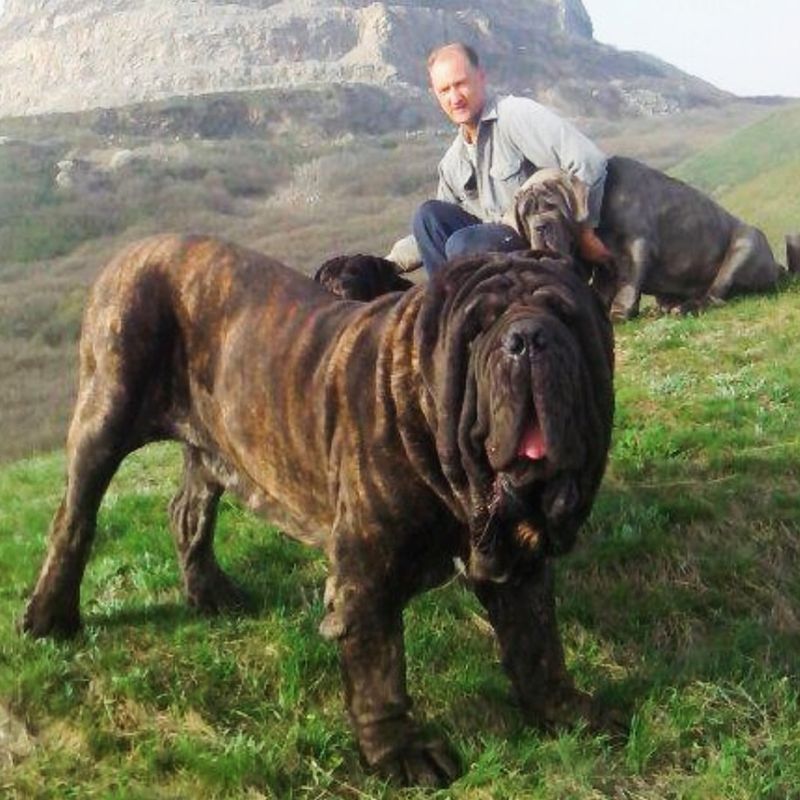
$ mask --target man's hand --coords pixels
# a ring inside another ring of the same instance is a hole
[[[592,227],[584,225],[579,229],[578,238],[578,252],[581,258],[591,263],[608,264],[613,260],[613,256],[606,246],[597,235]]]

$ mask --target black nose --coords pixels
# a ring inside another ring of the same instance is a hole
[[[519,332],[512,332],[508,337],[505,344],[507,351],[512,355],[520,355],[525,352],[526,346],[526,340]]]
[[[547,333],[540,324],[533,322],[515,323],[504,340],[504,347],[509,354],[515,356],[521,355],[528,351],[535,352],[546,349],[548,342]]]

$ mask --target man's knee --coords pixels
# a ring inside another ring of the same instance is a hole
[[[423,263],[430,276],[445,263],[445,244],[453,232],[467,225],[473,224],[479,220],[455,204],[437,200],[429,200],[422,203],[417,209],[412,220],[412,230],[419,247]]]
[[[446,224],[448,217],[452,215],[453,210],[458,208],[452,204],[438,200],[427,200],[420,204],[413,214],[412,221],[412,231],[416,234],[418,233],[429,232]]]
[[[448,239],[445,246],[445,252],[448,260],[459,256],[471,255],[489,252],[510,252],[527,249],[528,245],[526,241],[520,237],[514,229],[502,224],[487,223],[469,226],[454,232]]]
[[[474,252],[476,237],[472,228],[478,226],[471,226],[454,232],[448,239],[445,245],[445,252],[447,260]]]

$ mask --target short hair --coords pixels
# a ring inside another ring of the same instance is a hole
[[[427,61],[428,72],[440,56],[444,50],[455,49],[463,53],[472,67],[475,68],[480,68],[480,61],[477,52],[469,45],[460,41],[457,41],[441,45],[433,49],[428,56]]]

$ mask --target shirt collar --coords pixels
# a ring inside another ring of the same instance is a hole
[[[496,120],[498,116],[497,107],[497,97],[494,95],[489,95],[484,105],[483,111],[481,115],[481,122],[487,121]]]
[[[486,101],[482,110],[479,125],[479,130],[482,123],[494,121],[498,119],[497,102],[497,97],[494,95],[487,95]],[[466,142],[460,127],[459,129],[459,139],[463,147],[466,147]]]

